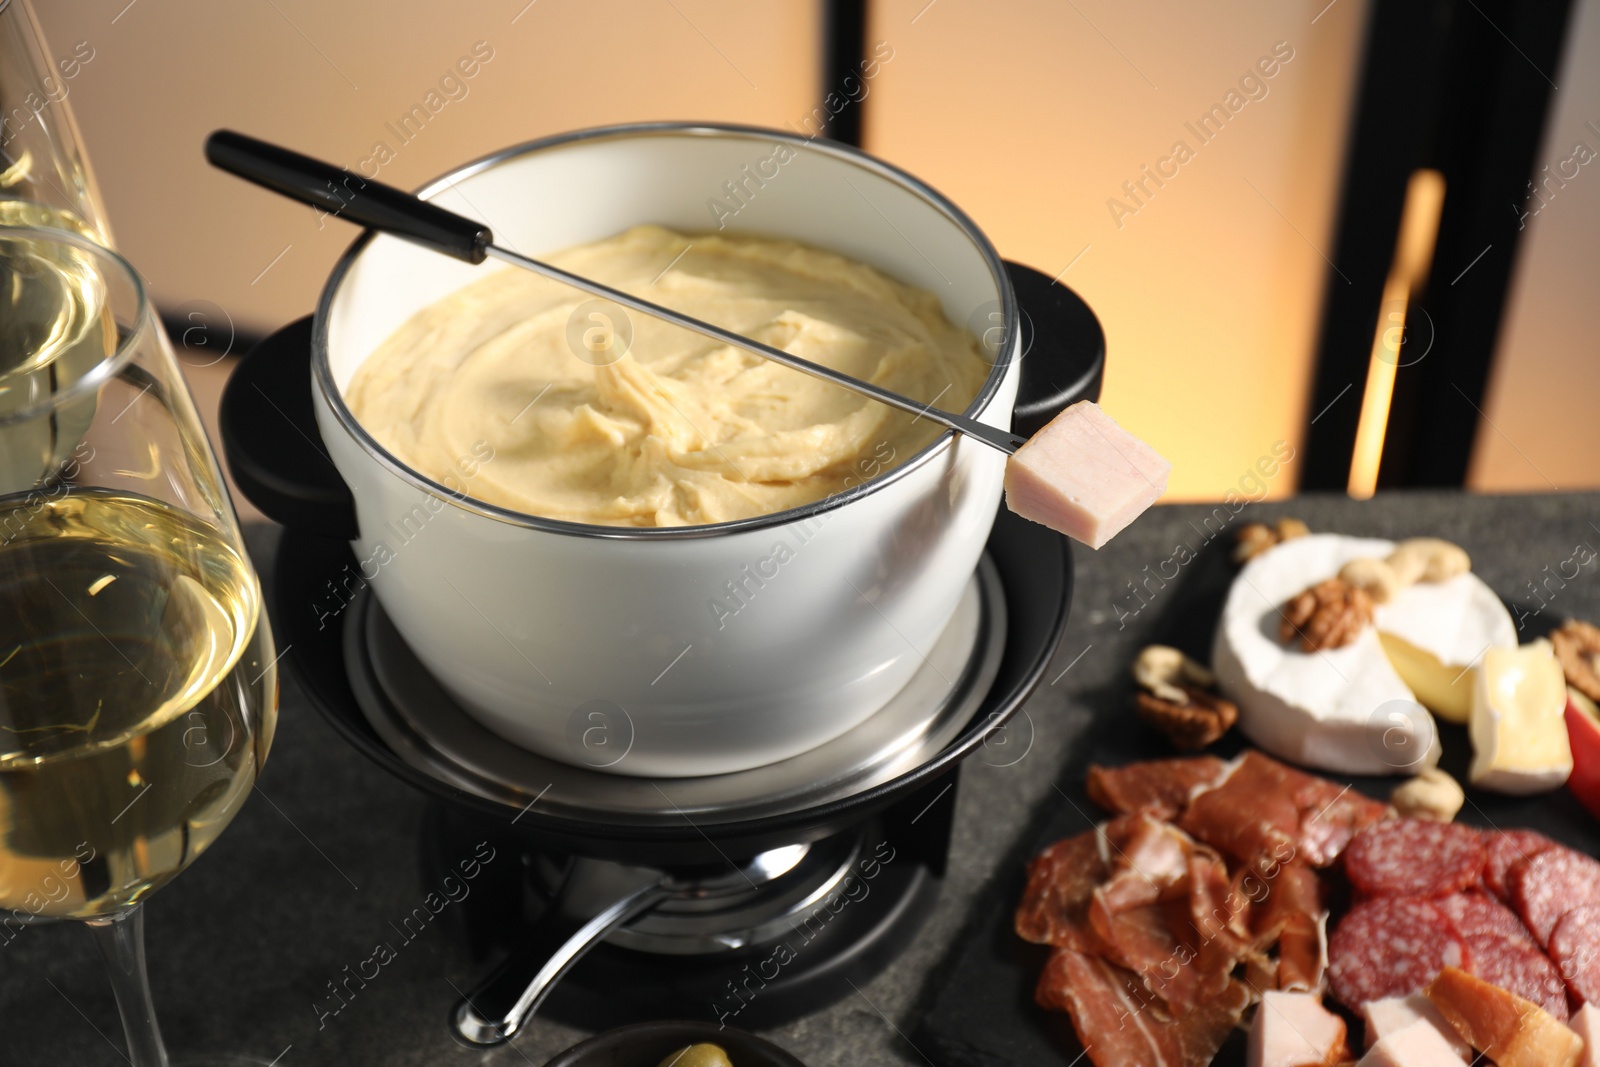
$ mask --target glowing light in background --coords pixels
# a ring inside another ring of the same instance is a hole
[[[1407,358],[1405,351],[1406,327],[1411,299],[1428,278],[1445,194],[1445,180],[1439,171],[1419,168],[1408,181],[1394,257],[1385,285],[1372,345],[1366,385],[1347,486],[1348,495],[1358,499],[1372,498],[1376,488],[1397,370]]]

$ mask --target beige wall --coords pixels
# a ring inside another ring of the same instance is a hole
[[[1469,474],[1469,486],[1486,491],[1551,491],[1600,487],[1600,242],[1600,64],[1600,1],[1580,0],[1575,6],[1566,55],[1555,79],[1559,87],[1537,162],[1541,177],[1555,176],[1541,191],[1546,201],[1532,200],[1514,275],[1511,296]],[[1587,152],[1574,153],[1580,142]]]
[[[635,120],[701,118],[779,126],[805,115],[816,93],[819,7],[809,0],[754,4],[731,0],[389,0],[379,3],[326,0],[33,0],[53,52],[63,55],[82,39],[95,49],[69,96],[88,147],[119,247],[147,274],[157,301],[169,310],[197,298],[215,302],[243,328],[268,330],[309,312],[334,259],[356,234],[349,225],[328,221],[206,166],[201,155],[202,138],[215,127],[230,126],[355,168],[383,140],[396,154],[377,174],[384,181],[410,188],[469,159],[513,143],[572,128]],[[493,54],[443,105],[408,145],[389,130],[479,43]]]
[[[1005,255],[1056,274],[1087,297],[1106,326],[1111,361],[1104,400],[1108,410],[1175,460],[1171,499],[1220,498],[1281,439],[1299,444],[1329,236],[1364,0],[1283,3],[1127,4],[1106,0],[874,0],[869,38],[894,50],[869,88],[867,147],[935,184],[974,215]],[[781,126],[801,120],[818,96],[819,4],[803,0],[496,0],[375,5],[311,0],[134,0],[34,0],[57,53],[87,39],[96,51],[71,93],[121,248],[143,269],[166,308],[209,299],[246,329],[269,329],[309,311],[329,266],[354,233],[206,167],[199,153],[204,134],[224,124],[356,166],[380,139],[398,150],[379,177],[409,187],[474,156],[528,138],[585,125],[659,118],[710,118]],[[494,56],[404,148],[388,128],[481,40]],[[1294,53],[1207,145],[1186,130],[1280,42]],[[1107,204],[1146,164],[1155,167],[1183,139],[1195,154],[1143,206],[1115,221]],[[1293,490],[1293,463],[1272,482],[1275,496]]]
[[[961,0],[877,0],[871,36],[892,42],[896,56],[874,85],[867,147],[930,181],[972,213],[1005,255],[1061,277],[1087,299],[1106,327],[1109,359],[1103,402],[1109,412],[1173,460],[1168,499],[1220,498],[1280,439],[1298,446],[1304,422],[1314,343],[1330,244],[1346,124],[1365,7],[1359,0],[1274,3],[1132,4],[1106,0],[1019,0],[997,5]],[[1208,145],[1186,129],[1282,40],[1294,54]],[[1114,219],[1107,200],[1123,194],[1122,185],[1166,157],[1179,139],[1196,153],[1136,211]],[[1271,485],[1275,496],[1293,491],[1293,463]]]

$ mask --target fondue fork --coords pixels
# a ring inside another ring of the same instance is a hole
[[[215,166],[275,192],[354,223],[413,242],[440,253],[477,265],[490,256],[649,316],[655,317],[792,369],[829,382],[905,412],[928,419],[1010,455],[1026,443],[1028,439],[961,414],[945,411],[694,317],[497,245],[489,227],[405,192],[291,150],[232,131],[212,132],[205,144],[206,159]]]

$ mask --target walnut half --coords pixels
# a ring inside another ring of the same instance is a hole
[[[1137,694],[1136,705],[1140,718],[1158,729],[1180,750],[1192,751],[1201,749],[1222,737],[1237,721],[1238,709],[1231,701],[1197,686],[1183,684],[1182,690],[1186,700],[1182,704],[1144,692]]]
[[[1281,610],[1279,639],[1288,646],[1297,643],[1306,651],[1331,650],[1352,644],[1373,618],[1373,599],[1364,589],[1353,586],[1339,578],[1329,578],[1309,588],[1287,602]]]
[[[1551,643],[1563,669],[1568,684],[1592,700],[1600,701],[1600,628],[1578,619],[1568,619],[1550,635]]]
[[[1187,657],[1179,649],[1153,644],[1142,650],[1133,667],[1133,676],[1143,691],[1136,695],[1136,707],[1141,718],[1161,731],[1179,749],[1192,751],[1202,748],[1221,737],[1237,721],[1237,706],[1214,693],[1215,677],[1209,670]]]

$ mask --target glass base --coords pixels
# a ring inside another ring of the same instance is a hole
[[[249,1055],[218,1054],[202,1055],[189,1055],[180,1054],[170,1057],[170,1067],[277,1067],[276,1062]]]

